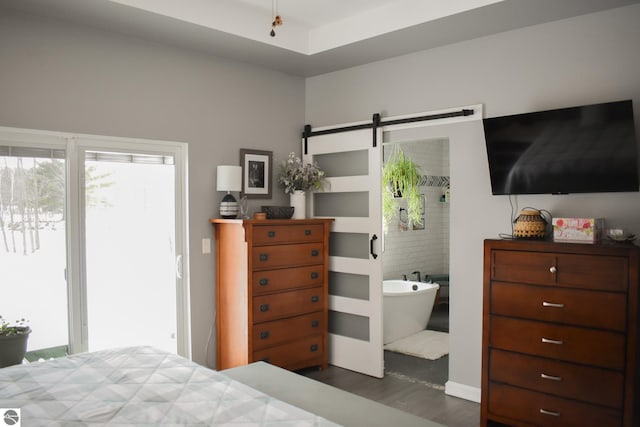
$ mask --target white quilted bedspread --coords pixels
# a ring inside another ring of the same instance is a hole
[[[0,369],[0,408],[21,408],[22,426],[180,426],[336,426],[332,422],[266,395],[217,372],[198,365],[184,358],[149,347],[136,347],[79,354],[59,359]]]

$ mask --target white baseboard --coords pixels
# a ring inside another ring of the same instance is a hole
[[[445,385],[445,394],[475,402],[480,403],[481,399],[481,389],[458,383],[450,381],[447,381]]]

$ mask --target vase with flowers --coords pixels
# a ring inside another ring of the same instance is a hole
[[[286,159],[281,163],[278,181],[283,188],[285,193],[290,195],[290,203],[294,208],[293,219],[304,219],[306,210],[306,192],[314,190],[322,190],[326,181],[326,176],[324,171],[315,163],[305,163],[292,151]]]

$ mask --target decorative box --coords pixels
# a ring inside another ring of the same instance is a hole
[[[600,218],[553,218],[552,222],[553,226],[553,237],[554,241],[560,241],[584,243],[596,243],[602,239],[604,227],[604,219]]]

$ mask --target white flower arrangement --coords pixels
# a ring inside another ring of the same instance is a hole
[[[278,180],[279,184],[283,187],[286,194],[291,194],[297,190],[307,191],[313,189],[318,190],[322,190],[324,186],[326,176],[324,171],[320,169],[316,163],[303,163],[301,159],[292,151],[286,159],[281,163],[279,176]]]

